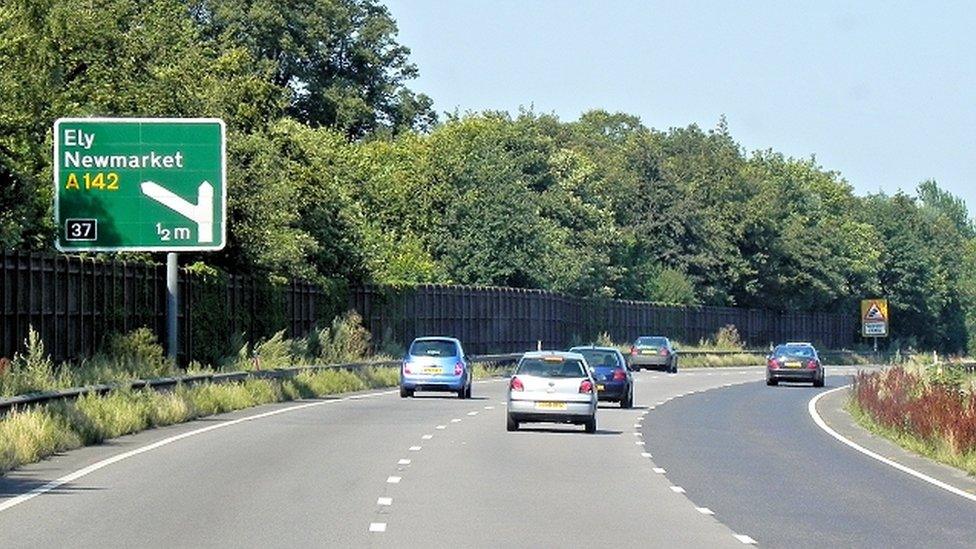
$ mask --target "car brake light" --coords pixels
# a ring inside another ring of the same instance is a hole
[[[618,368],[614,370],[613,375],[613,380],[616,381],[620,381],[625,380],[626,376],[625,372],[622,368]]]
[[[661,350],[660,348],[659,354],[662,356],[668,356],[669,354],[669,353],[668,349],[664,348],[662,348]]]
[[[406,374],[410,374],[412,373],[408,362],[404,361],[402,366],[403,368],[403,372]]]
[[[780,366],[779,362],[775,359],[770,359],[768,363],[769,368],[772,369],[778,369]]]
[[[513,377],[510,383],[510,389],[513,391],[524,391],[524,385],[517,377]]]
[[[592,383],[588,380],[583,380],[580,385],[579,393],[593,393],[593,388]]]
[[[809,360],[807,364],[807,368],[810,369],[815,369],[819,366],[815,360]]]
[[[631,346],[630,350],[630,354],[632,355],[636,355],[637,354],[637,350],[636,347],[632,346]]]
[[[457,376],[461,375],[463,371],[463,363],[459,361],[460,362],[457,362],[454,368],[454,375]]]

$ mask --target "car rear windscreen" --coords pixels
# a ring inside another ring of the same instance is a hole
[[[666,338],[660,337],[641,337],[637,339],[635,346],[662,347],[666,347],[668,342]]]
[[[415,341],[411,347],[410,352],[411,356],[442,357],[452,357],[457,355],[457,348],[454,342],[445,340],[425,340],[423,341]]]
[[[611,351],[597,350],[578,349],[573,351],[583,355],[588,365],[594,368],[603,367],[618,367],[619,365],[616,353]]]
[[[516,374],[546,377],[555,377],[572,378],[587,377],[582,362],[574,359],[547,360],[539,358],[527,358],[522,360],[517,369]]]
[[[806,346],[780,346],[774,351],[774,355],[778,358],[784,357],[801,358],[805,358],[810,359],[815,358],[815,351],[812,347]]]

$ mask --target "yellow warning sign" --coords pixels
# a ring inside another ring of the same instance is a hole
[[[886,299],[868,299],[861,302],[862,335],[865,337],[887,337],[889,320],[888,309],[888,303]]]

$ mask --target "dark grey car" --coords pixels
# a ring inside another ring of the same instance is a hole
[[[781,381],[811,382],[816,387],[824,387],[825,373],[822,363],[814,346],[808,343],[790,343],[777,346],[767,358],[767,364],[766,379],[767,385],[776,385]]]
[[[677,351],[668,338],[661,336],[640,336],[632,344],[628,360],[631,370],[648,369],[658,369],[677,374],[678,364]]]

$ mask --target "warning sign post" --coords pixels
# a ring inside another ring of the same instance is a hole
[[[877,344],[878,338],[888,337],[889,333],[889,320],[888,303],[886,299],[867,299],[861,301],[861,312],[862,336],[873,338],[875,351],[877,351]]]

